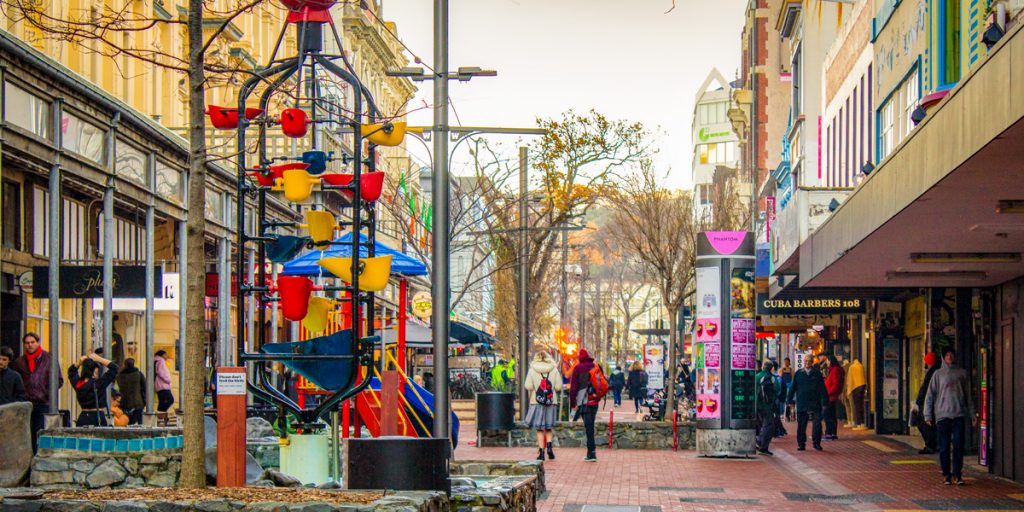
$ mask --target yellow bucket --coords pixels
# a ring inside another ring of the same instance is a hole
[[[323,297],[310,297],[308,307],[308,312],[306,316],[302,321],[304,327],[312,333],[319,333],[323,332],[327,329],[328,321],[328,314],[333,308],[335,304],[333,300]]]
[[[404,139],[404,136],[407,130],[407,122],[393,122],[391,131],[388,134],[383,128],[386,124],[367,124],[361,126],[361,134],[372,143],[382,146],[389,146],[391,147],[400,145]]]
[[[332,241],[336,227],[336,223],[334,215],[329,212],[316,210],[305,211],[306,224],[299,224],[299,227],[307,229],[310,237],[314,244],[318,244]]]
[[[304,170],[288,170],[283,172],[282,178],[278,179],[273,190],[278,191],[283,191],[285,199],[291,202],[302,202],[308,199],[310,196],[314,185],[320,182],[319,178],[312,177],[309,173]]]
[[[359,275],[359,291],[378,292],[383,290],[387,285],[390,275],[392,257],[389,255],[380,257],[360,258],[361,268]],[[348,283],[352,282],[351,268],[352,264],[352,258],[346,257],[321,258],[317,264]]]

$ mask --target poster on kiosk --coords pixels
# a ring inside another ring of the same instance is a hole
[[[756,367],[754,264],[754,233],[741,232],[703,232],[698,236],[695,279],[696,283],[695,361],[696,380],[697,450],[703,456],[746,456],[755,453],[754,375]]]

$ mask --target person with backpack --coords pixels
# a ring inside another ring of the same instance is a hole
[[[759,453],[770,456],[774,454],[769,450],[769,446],[775,433],[778,395],[780,390],[773,373],[774,365],[773,361],[763,361],[762,370],[755,375],[755,395],[756,415],[758,428],[757,433],[756,448]]]
[[[553,449],[553,430],[557,417],[558,411],[559,395],[563,387],[561,375],[557,370],[557,365],[553,358],[546,352],[538,352],[534,357],[524,381],[524,389],[533,397],[524,420],[527,427],[536,431],[536,436],[539,453],[537,460],[545,460],[545,450],[548,459],[555,460],[555,455]]]
[[[582,416],[586,434],[587,454],[584,460],[588,462],[596,462],[595,424],[599,401],[608,392],[608,383],[601,369],[585,349],[581,349],[579,353],[579,361],[573,369],[570,379],[570,406],[576,409],[575,417]]]

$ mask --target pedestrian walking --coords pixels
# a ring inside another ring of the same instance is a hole
[[[797,437],[798,451],[805,451],[807,436],[806,431],[807,423],[812,422],[812,439],[813,447],[817,450],[822,450],[821,442],[822,436],[822,413],[828,401],[828,397],[823,376],[814,363],[813,358],[807,356],[804,360],[805,364],[803,369],[795,372],[788,396],[788,402],[796,407],[797,427]]]
[[[70,366],[67,373],[68,379],[75,391],[77,400],[81,410],[75,425],[79,427],[90,426],[107,426],[106,416],[107,410],[107,389],[114,381],[118,373],[118,368],[116,364],[96,354],[92,353],[86,356],[82,356],[76,364]]]
[[[52,360],[51,354],[41,348],[40,339],[37,334],[30,332],[23,335],[23,353],[14,363],[14,368],[21,376],[25,389],[25,396],[33,404],[31,418],[31,428],[33,436],[33,452],[37,450],[38,432],[45,427],[45,414],[50,410],[50,401],[56,391],[50,389],[50,371]],[[63,386],[64,380],[58,371],[58,388]]]
[[[838,430],[837,407],[840,400],[844,385],[845,376],[845,372],[838,360],[834,354],[828,354],[826,358],[826,365],[828,369],[828,375],[825,381],[825,385],[828,398],[828,402],[824,411],[825,437],[832,440],[838,440]]]
[[[941,468],[945,485],[964,485],[962,474],[965,424],[967,416],[971,418],[972,426],[977,426],[977,418],[971,397],[966,370],[955,366],[957,352],[951,347],[945,347],[942,352],[942,367],[933,373],[926,396],[924,417],[927,424],[935,426]]]
[[[614,406],[621,406],[622,396],[622,391],[626,384],[626,377],[620,365],[616,367],[609,379],[609,385],[612,392]]]
[[[582,417],[584,424],[586,439],[587,453],[584,460],[590,462],[596,462],[595,422],[599,401],[603,394],[593,384],[595,376],[591,373],[601,374],[600,367],[596,366],[593,359],[585,349],[581,349],[579,353],[579,362],[574,366],[570,379],[570,406],[576,409],[575,417]],[[605,393],[607,390],[607,382],[605,382]]]
[[[535,431],[537,443],[539,450],[538,460],[544,460],[546,451],[547,459],[555,460],[553,448],[554,435],[553,430],[557,417],[560,392],[563,388],[561,376],[557,370],[557,365],[553,358],[546,352],[539,352],[534,355],[524,382],[524,387],[533,398],[524,421],[527,427]]]
[[[793,378],[793,369],[791,365],[791,361],[788,357],[784,358],[782,366],[779,370],[779,374],[781,381],[781,392],[779,396],[779,413],[780,417],[785,418],[787,422],[792,420],[792,411],[789,410],[786,397]]]
[[[122,396],[120,405],[129,420],[129,424],[142,424],[143,414],[146,402],[145,398],[146,382],[144,374],[135,366],[135,361],[132,357],[124,360],[124,368],[116,377],[117,386]]]
[[[634,401],[635,411],[638,414],[646,394],[645,390],[647,383],[647,376],[640,361],[636,361],[630,368],[629,374],[627,380],[627,385],[630,396]]]
[[[758,452],[770,456],[774,454],[768,449],[775,434],[775,428],[778,411],[777,407],[779,388],[772,372],[774,365],[771,361],[765,361],[762,365],[762,371],[755,374],[756,391],[755,395],[756,417],[758,428],[756,447]]]
[[[937,441],[935,428],[924,421],[923,414],[924,405],[930,382],[934,374],[940,367],[940,361],[938,355],[933,351],[929,351],[924,357],[924,363],[926,368],[926,372],[921,386],[919,389],[915,402],[912,407],[911,415],[916,421],[911,422],[917,426],[925,445],[919,452],[919,454],[932,454],[937,452]]]
[[[23,382],[19,373],[9,366],[14,360],[13,350],[8,347],[0,347],[0,405],[5,405],[10,403],[26,401],[25,390]]]
[[[505,360],[500,359],[491,371],[491,383],[492,387],[495,391],[504,392],[506,389],[508,383],[511,379],[508,364]]]
[[[154,354],[154,373],[155,377],[154,388],[157,395],[157,408],[158,418],[165,422],[167,421],[168,411],[175,401],[171,389],[171,378],[168,366],[166,360],[166,351],[160,350]]]

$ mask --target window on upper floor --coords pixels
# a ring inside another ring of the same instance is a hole
[[[732,141],[728,142],[704,144],[699,145],[699,162],[702,164],[712,164],[731,163],[735,161],[736,157],[736,143]]]
[[[70,113],[64,112],[62,116],[62,134],[61,141],[63,149],[76,153],[100,165],[104,164],[105,143],[104,131],[96,126]]]
[[[30,93],[26,90],[7,81],[4,86],[4,116],[6,122],[24,129],[38,136],[50,140],[50,104],[43,99]]]
[[[802,92],[801,87],[802,67],[801,63],[802,53],[802,47],[798,47],[793,56],[791,70],[792,68],[792,106],[791,110],[795,116],[803,114],[802,107]]]
[[[878,112],[878,159],[882,160],[886,157],[907,137],[914,127],[911,117],[912,112],[917,106],[920,99],[920,82],[919,71],[916,67],[893,91],[885,101]]]
[[[116,174],[130,181],[132,181],[148,189],[150,184],[150,174],[147,159],[147,155],[127,142],[119,139],[116,144],[116,150],[115,169]]]
[[[961,74],[961,36],[962,32],[961,19],[961,0],[940,0],[940,22],[942,26],[939,36],[942,47],[940,51],[942,61],[940,79],[943,85],[952,85],[959,81]]]
[[[2,180],[2,196],[5,213],[2,217],[2,247],[12,249],[18,251],[22,250],[22,200],[21,185],[17,182],[6,180]]]

